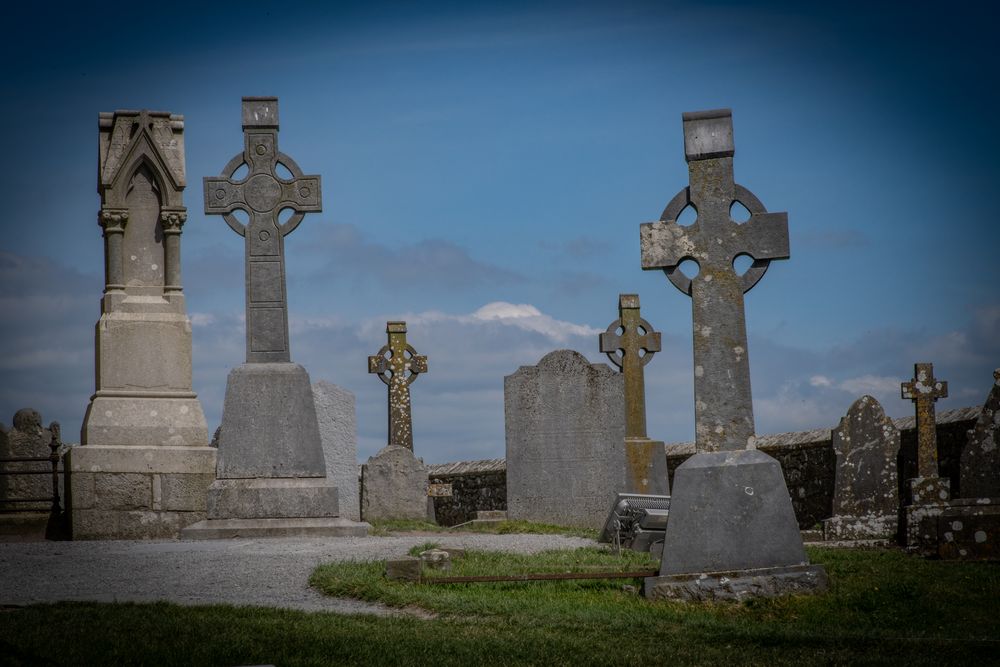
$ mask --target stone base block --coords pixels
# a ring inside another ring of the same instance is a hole
[[[292,363],[247,363],[233,369],[228,375],[219,444],[218,479],[326,477],[326,469],[312,390],[308,374],[302,366]]]
[[[855,540],[872,540],[891,539],[895,538],[898,532],[898,515],[836,516],[823,520],[823,539],[832,541]]]
[[[910,500],[908,504],[917,506],[938,504],[947,502],[950,498],[950,479],[938,477],[930,477],[926,478],[915,478],[907,480],[910,496]]]
[[[624,442],[625,454],[625,492],[669,496],[669,481],[665,451],[663,442],[651,440],[647,438],[626,438]]]
[[[687,460],[675,472],[670,508],[670,518],[666,527],[660,572],[661,576],[711,572],[723,572],[808,565],[808,560],[779,462],[757,449],[731,451],[698,453]]]
[[[365,521],[410,519],[424,521],[431,519],[429,511],[433,506],[428,499],[428,470],[421,460],[415,457],[412,451],[402,446],[390,445],[381,450],[362,467],[362,516]]]
[[[66,454],[66,510],[73,539],[144,539],[176,537],[184,526],[205,519],[207,490],[215,478],[216,449],[207,447],[88,446],[71,447]]]
[[[181,531],[181,538],[188,540],[283,537],[366,537],[371,527],[368,523],[351,521],[347,519],[336,517],[322,518],[250,519],[210,519],[188,526]]]
[[[937,519],[938,527],[938,555],[943,559],[982,560],[1000,560],[1000,498],[964,498],[954,500],[945,508]]]
[[[339,489],[327,478],[267,478],[263,479],[216,479],[208,489],[208,519],[274,519],[297,518],[323,518],[338,517]]]
[[[940,517],[950,498],[950,482],[949,478],[930,477],[907,479],[907,484],[910,494],[910,504],[904,508],[903,544],[908,552],[926,556],[935,556],[938,552],[938,517]]]
[[[206,422],[200,401],[191,392],[188,397],[152,396],[116,396],[98,392],[92,399],[86,414],[81,435],[81,444],[87,446],[205,446],[209,441]]]
[[[717,572],[690,573],[646,578],[644,582],[644,595],[649,599],[662,599],[692,601],[704,601],[741,600],[750,598],[773,597],[796,594],[816,594],[828,589],[828,580],[824,567],[816,565],[800,565],[796,566]]]

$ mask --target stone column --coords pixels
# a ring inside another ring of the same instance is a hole
[[[165,282],[164,292],[178,293],[182,291],[180,252],[180,241],[181,229],[187,218],[186,209],[177,209],[173,210],[165,209],[161,211],[161,227],[163,232],[164,240]]]

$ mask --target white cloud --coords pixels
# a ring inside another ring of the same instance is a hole
[[[899,390],[902,380],[896,377],[884,376],[878,376],[867,374],[861,376],[847,379],[837,383],[837,387],[843,390],[857,395],[868,394],[884,394]]]
[[[827,377],[823,375],[814,375],[809,379],[809,384],[814,387],[828,387],[832,386],[832,381]]]
[[[554,341],[562,343],[574,336],[594,336],[602,331],[584,324],[579,324],[558,320],[542,313],[534,306],[529,304],[515,304],[499,301],[485,305],[464,319],[468,321],[495,322],[542,334]]]

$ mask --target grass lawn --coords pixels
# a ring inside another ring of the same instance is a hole
[[[327,593],[381,601],[400,608],[415,607],[434,613],[432,620],[411,615],[387,618],[216,606],[191,608],[164,604],[59,604],[0,611],[0,664],[310,665],[333,664],[445,665],[770,664],[840,664],[973,665],[1000,664],[1000,568],[998,564],[927,561],[889,550],[857,551],[811,548],[810,558],[826,567],[833,587],[826,595],[721,604],[650,603],[634,592],[639,580],[620,580],[434,585],[386,581],[380,563],[336,563],[319,567],[311,582]],[[522,556],[469,552],[448,575],[604,569],[643,569],[651,565],[646,556],[629,553],[623,558],[595,548]]]

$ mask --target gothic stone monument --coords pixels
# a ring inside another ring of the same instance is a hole
[[[307,212],[321,211],[320,176],[304,176],[295,161],[278,150],[278,101],[272,97],[244,97],[242,103],[244,150],[226,164],[221,177],[204,179],[205,214],[220,215],[245,243],[246,313],[246,363],[232,370],[228,377],[218,449],[217,478],[208,490],[208,519],[183,531],[186,538],[308,535],[313,536],[366,535],[368,526],[339,517],[338,487],[327,476],[313,394],[306,369],[290,361],[284,262],[284,237],[295,229]],[[245,163],[249,169],[245,180],[235,181],[232,177]],[[278,176],[275,169],[280,163],[293,175],[289,181]],[[245,226],[232,213],[239,208],[250,217]],[[294,212],[286,222],[280,223],[277,215],[286,208]]]
[[[413,453],[413,442],[410,385],[428,369],[426,356],[418,354],[406,339],[406,323],[401,321],[389,321],[386,328],[388,342],[374,355],[368,357],[368,372],[376,375],[387,386],[388,444],[362,466],[362,516],[366,521],[392,519],[433,520],[432,504],[428,496],[428,468]]]
[[[644,367],[661,348],[661,336],[640,314],[639,296],[635,294],[619,294],[619,319],[611,323],[599,338],[600,348],[621,371],[624,379],[624,395],[626,420],[624,441],[625,485],[621,490],[628,493],[669,495],[669,485],[664,442],[650,440],[647,436],[645,402]]]
[[[96,389],[84,417],[80,446],[71,448],[66,458],[67,480],[67,507],[74,539],[174,538],[183,527],[206,517],[205,491],[214,478],[216,450],[208,446],[207,426],[201,405],[192,389],[191,325],[186,313],[180,270],[180,234],[187,215],[182,199],[185,184],[183,116],[147,111],[120,111],[99,114],[99,192],[102,205],[97,219],[104,232],[105,285],[96,332]]]
[[[583,355],[571,350],[557,350],[544,356],[536,366],[522,366],[515,373],[504,378],[507,479],[507,509],[510,520],[524,520],[601,529],[616,494],[625,486],[625,458],[622,445],[625,435],[624,378],[605,364],[591,364]]]
[[[854,402],[830,436],[836,460],[832,517],[823,521],[824,539],[832,540],[890,539],[896,536],[899,510],[897,470],[897,457],[900,446],[900,432],[884,412],[877,400],[870,396],[864,396]]]
[[[779,462],[755,448],[743,294],[760,280],[772,260],[789,257],[786,213],[768,213],[756,196],[733,180],[734,147],[731,112],[726,109],[683,114],[684,144],[691,182],[667,204],[660,221],[641,225],[642,269],[663,271],[675,287],[692,298],[693,317],[696,453],[675,471],[669,522],[665,534],[660,576],[646,579],[645,594],[649,597],[700,599],[740,598],[822,590],[827,586],[824,568],[809,564]],[[740,225],[732,220],[729,209],[738,202],[751,212],[749,220]],[[691,226],[680,226],[676,220],[688,205],[697,210],[697,219]],[[742,276],[735,271],[733,261],[742,254],[752,256],[754,263]],[[678,268],[687,259],[697,261],[700,271],[691,279]]]
[[[914,368],[914,378],[901,384],[901,398],[914,402],[917,439],[917,477],[907,480],[908,500],[905,511],[904,543],[908,550],[928,554],[936,553],[937,539],[937,518],[950,498],[950,480],[939,476],[936,429],[935,404],[937,400],[948,396],[948,384],[935,378],[932,363],[915,363]]]

